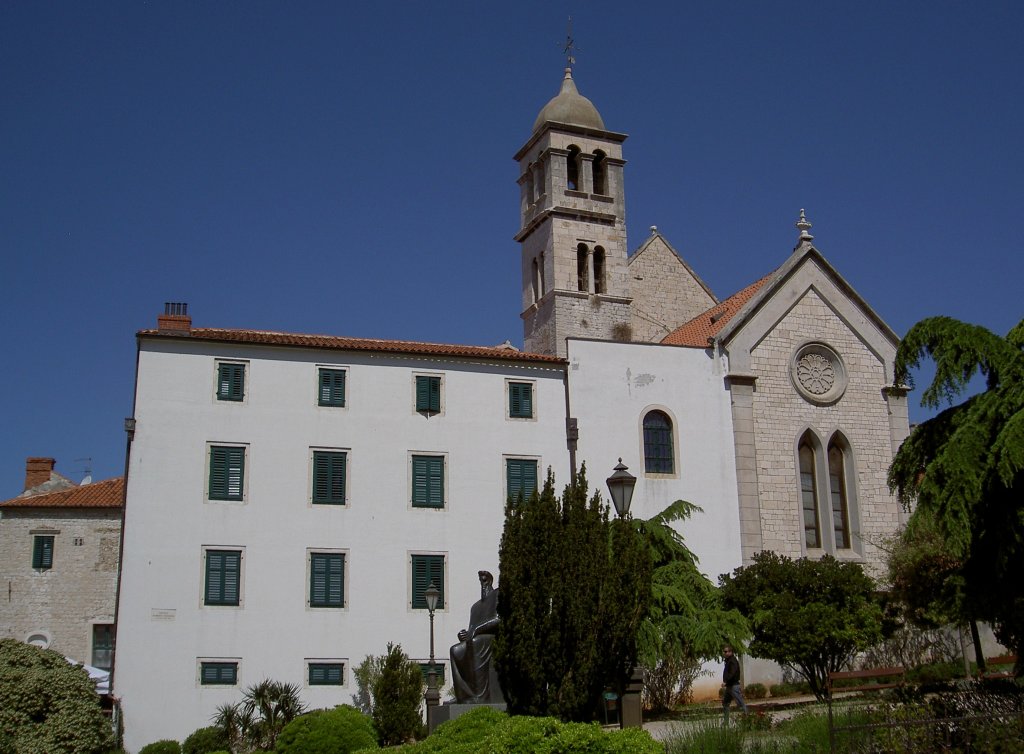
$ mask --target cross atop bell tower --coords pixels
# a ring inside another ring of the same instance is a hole
[[[520,166],[521,228],[515,239],[521,243],[524,346],[530,352],[566,355],[566,337],[629,341],[631,318],[626,243],[622,145],[627,135],[608,131],[594,104],[577,91],[571,66],[566,68],[559,93],[547,103],[536,119],[531,136],[515,156]],[[570,29],[565,52],[570,63],[575,48]]]

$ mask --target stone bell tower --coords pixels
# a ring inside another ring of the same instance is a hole
[[[626,239],[622,147],[627,135],[606,130],[600,115],[592,102],[578,93],[570,68],[566,68],[560,92],[544,106],[534,123],[531,136],[514,157],[520,165],[521,229],[515,237],[522,249],[522,291],[525,351],[566,356],[566,336],[629,342],[631,321]]]

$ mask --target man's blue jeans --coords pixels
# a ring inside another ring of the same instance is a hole
[[[749,711],[743,697],[741,684],[735,684],[726,687],[723,699],[724,722],[728,724],[730,705],[734,698],[738,706],[745,714]]]

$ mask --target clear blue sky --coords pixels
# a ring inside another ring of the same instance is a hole
[[[806,207],[818,248],[900,335],[925,315],[948,314],[1005,333],[1022,315],[1021,215],[1024,208],[1024,4],[1017,2],[541,2],[51,2],[0,3],[0,317],[5,341],[0,379],[0,499],[20,493],[26,455],[56,456],[59,470],[78,480],[89,456],[95,480],[121,474],[124,450],[123,418],[131,413],[136,330],[153,326],[164,301],[188,301],[194,324],[478,344],[520,343],[517,167],[511,157],[526,140],[537,111],[559,90],[566,16],[574,15],[579,90],[596,104],[609,128],[631,135],[625,144],[629,244],[635,250],[655,224],[714,291],[724,298],[783,262],[795,242],[797,210]]]

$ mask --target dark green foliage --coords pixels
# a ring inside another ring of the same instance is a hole
[[[588,499],[585,468],[558,499],[554,493],[554,476],[549,472],[543,490],[528,501],[509,501],[500,552],[501,579],[498,609],[502,624],[494,646],[497,666],[510,711],[516,714],[555,715],[568,720],[590,720],[598,712],[601,692],[607,685],[621,691],[636,656],[636,634],[649,602],[651,570],[649,553],[628,522],[608,521],[608,510],[597,493]]]
[[[228,737],[223,729],[215,726],[210,726],[198,729],[188,736],[181,745],[181,754],[209,754],[213,752],[225,750],[229,747]]]
[[[372,715],[373,705],[373,689],[380,674],[384,660],[384,656],[368,656],[353,670],[357,685],[357,692],[353,696],[353,705],[366,715]]]
[[[181,754],[181,746],[177,741],[166,739],[145,745],[140,749],[139,754]]]
[[[17,752],[45,752],[49,754],[99,754],[114,745],[110,724],[102,713],[94,685],[82,667],[71,665],[60,653],[41,649],[10,639],[0,639],[0,739],[6,735]]]
[[[634,524],[647,545],[653,565],[652,600],[638,633],[638,650],[640,662],[647,668],[654,669],[664,662],[680,665],[717,657],[724,643],[741,647],[750,634],[748,622],[738,610],[723,608],[716,586],[700,571],[697,558],[672,524],[684,521],[702,509],[684,500],[678,500],[649,520],[635,520]]]
[[[963,561],[951,554],[930,511],[923,509],[914,514],[894,542],[887,560],[889,593],[902,618],[914,626],[924,629],[936,628],[952,623],[959,623],[969,617],[964,605]]]
[[[380,743],[385,746],[398,744],[422,736],[423,728],[420,706],[423,699],[423,677],[419,667],[406,656],[399,645],[389,643],[380,672],[373,689],[373,721],[378,733]]]
[[[402,749],[406,754],[476,754],[480,752],[500,752],[504,754],[565,754],[585,752],[599,754],[663,754],[664,748],[652,739],[648,733],[638,728],[605,732],[595,723],[564,723],[553,717],[509,716],[489,708],[480,708],[442,725],[426,740]]]
[[[1024,319],[1002,338],[985,329],[943,316],[921,320],[909,331],[896,352],[895,383],[913,385],[909,373],[927,357],[935,362],[936,375],[922,396],[922,405],[936,408],[963,395],[975,373],[985,376],[986,389],[917,426],[897,453],[889,473],[889,485],[908,509],[916,503],[914,518],[927,516],[933,519],[947,556],[959,563],[963,589],[961,606],[973,618],[992,622],[999,638],[1020,656],[1024,647],[1024,536],[1024,517],[1021,504],[1024,487]]]
[[[842,669],[856,652],[862,651],[881,640],[882,610],[875,594],[875,585],[858,563],[840,562],[829,556],[819,560],[802,559],[794,560],[766,550],[754,555],[753,563],[721,577],[723,604],[740,610],[750,619],[754,637],[748,650],[755,656],[769,659],[796,671],[806,678],[812,692],[820,699],[825,699],[827,674]]]
[[[213,717],[214,725],[224,731],[231,750],[272,750],[283,727],[305,711],[300,698],[300,691],[298,685],[268,680],[264,680],[244,690],[242,701],[234,705],[222,705]]]
[[[277,740],[275,751],[279,754],[346,754],[361,749],[376,749],[378,737],[370,718],[355,708],[347,705],[341,705],[333,709],[315,710],[300,716],[285,726]]]
[[[768,691],[765,685],[760,683],[752,683],[745,686],[743,692],[746,699],[753,700],[760,700],[767,697]]]

